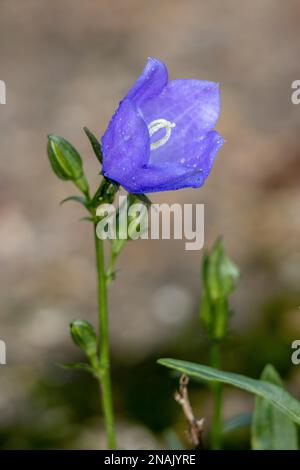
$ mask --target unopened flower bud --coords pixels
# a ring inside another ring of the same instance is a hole
[[[74,320],[70,325],[70,330],[72,338],[74,342],[77,346],[85,351],[88,357],[92,358],[96,356],[97,350],[97,343],[96,334],[94,329],[92,325],[88,322],[84,320]]]
[[[221,240],[217,240],[210,254],[205,253],[202,266],[202,293],[200,309],[200,316],[212,339],[218,340],[223,338],[227,334],[229,315],[229,297],[235,287],[239,277],[239,271],[236,265],[228,258],[224,252],[223,244]]]
[[[86,194],[88,191],[88,184],[84,175],[82,161],[78,152],[67,140],[62,137],[51,134],[48,137],[48,148],[47,146],[48,156],[54,173],[62,180],[72,180],[81,191]]]

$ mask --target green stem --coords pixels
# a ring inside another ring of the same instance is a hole
[[[213,383],[214,403],[214,412],[212,426],[212,448],[215,450],[221,449],[222,441],[222,410],[223,392],[223,388],[221,383],[217,383]],[[212,342],[211,349],[210,353],[211,357],[210,361],[211,367],[218,369],[222,368],[221,367],[221,361],[220,346],[219,342]]]
[[[110,368],[109,337],[108,311],[107,304],[107,286],[105,268],[105,263],[103,241],[97,237],[95,223],[94,228],[95,243],[98,285],[99,328],[99,357],[100,371],[98,375],[99,384],[101,389],[102,403],[108,447],[110,449],[116,449],[116,440],[113,409],[111,385]]]
[[[108,286],[114,279],[114,268],[117,258],[118,254],[112,252],[108,263],[106,275],[107,282]]]

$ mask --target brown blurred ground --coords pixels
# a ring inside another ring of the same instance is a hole
[[[0,415],[3,422],[11,420],[26,407],[27,392],[36,376],[72,354],[73,347],[69,339],[68,326],[71,319],[83,317],[95,322],[95,279],[91,232],[88,224],[78,223],[82,210],[72,205],[59,207],[59,201],[74,192],[72,185],[57,180],[51,172],[45,151],[46,135],[52,132],[62,135],[72,142],[85,157],[86,172],[96,186],[98,168],[81,127],[87,126],[100,136],[117,104],[141,71],[148,56],[157,57],[166,62],[171,78],[188,77],[218,81],[222,87],[222,109],[218,129],[227,141],[218,156],[211,176],[203,189],[157,194],[152,198],[157,202],[204,202],[206,206],[206,246],[210,246],[218,234],[223,235],[227,249],[242,271],[242,281],[234,300],[236,312],[234,327],[242,331],[256,326],[263,305],[274,297],[294,295],[299,292],[300,230],[299,202],[300,192],[300,107],[290,104],[291,82],[299,78],[300,4],[295,0],[254,0],[250,3],[236,0],[203,1],[155,0],[149,2],[137,0],[102,1],[54,0],[0,0],[0,78],[7,84],[7,104],[0,107],[0,336],[8,345],[8,365],[0,369]],[[199,290],[199,265],[201,253],[184,251],[184,241],[140,241],[128,245],[119,262],[120,269],[111,298],[111,331],[114,356],[120,361],[138,363],[148,355],[153,355],[182,330],[182,325],[196,315]],[[300,335],[299,315],[292,314],[292,325],[286,337]],[[154,445],[146,431],[143,445]],[[83,437],[78,446],[88,445]]]

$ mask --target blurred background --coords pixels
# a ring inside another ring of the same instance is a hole
[[[115,108],[141,72],[148,56],[158,57],[167,64],[171,78],[196,78],[220,82],[222,93],[221,115],[217,129],[226,139],[204,189],[155,194],[152,198],[155,202],[205,203],[205,246],[210,247],[218,235],[222,234],[228,254],[240,266],[242,277],[232,301],[234,312],[230,336],[223,350],[224,369],[258,377],[265,363],[272,362],[282,375],[292,393],[300,399],[300,366],[291,366],[291,342],[300,337],[299,285],[300,247],[299,185],[300,175],[300,107],[291,103],[291,82],[299,78],[300,6],[298,0],[254,0],[250,3],[236,0],[153,0],[149,2],[137,0],[51,0],[0,0],[0,77],[7,85],[7,104],[0,106],[0,337],[7,345],[7,365],[0,366],[0,447],[6,449],[29,448],[96,449],[105,445],[96,383],[84,373],[62,370],[56,364],[84,359],[69,339],[68,325],[73,319],[84,318],[96,324],[96,285],[91,226],[78,221],[84,214],[80,206],[70,203],[61,207],[58,202],[74,193],[73,184],[60,181],[52,174],[46,154],[46,134],[61,134],[76,146],[84,158],[85,170],[93,186],[97,185],[99,168],[82,129],[85,125],[100,137]],[[117,279],[110,289],[110,319],[114,386],[119,444],[122,448],[167,449],[175,431],[186,446],[185,424],[180,408],[172,399],[177,383],[166,370],[156,364],[157,358],[167,356],[207,363],[207,339],[199,324],[198,307],[201,290],[199,271],[203,252],[185,251],[183,241],[144,241],[130,242],[120,257]],[[251,410],[253,397],[233,389],[225,389],[225,419]],[[212,409],[211,394],[208,387],[197,385],[191,388],[196,415],[206,417],[208,430]],[[227,447],[247,447],[247,431],[234,436],[229,434]]]

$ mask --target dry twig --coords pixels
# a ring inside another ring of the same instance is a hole
[[[188,431],[188,436],[191,442],[196,449],[203,449],[202,436],[203,429],[204,425],[204,418],[200,419],[200,420],[195,417],[193,411],[189,398],[187,384],[188,386],[189,378],[185,375],[180,376],[179,389],[175,394],[174,398],[182,407],[185,416],[189,426]]]

